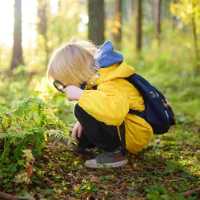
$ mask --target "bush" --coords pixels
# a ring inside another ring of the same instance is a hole
[[[69,129],[69,122],[73,123],[73,118],[71,118],[71,105],[65,103],[65,97],[58,94],[54,94],[50,89],[48,92],[48,86],[43,93],[36,90],[37,85],[40,85],[41,79],[37,76],[31,79],[29,73],[25,71],[25,67],[23,66],[13,72],[12,76],[1,75],[0,94],[0,182],[2,187],[11,188],[15,183],[30,183],[32,174],[34,169],[34,161],[40,157],[47,144],[48,135],[62,139],[68,137]],[[71,120],[64,120],[64,115]],[[49,98],[43,98],[45,94]]]

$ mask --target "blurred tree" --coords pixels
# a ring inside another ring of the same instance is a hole
[[[39,35],[41,38],[43,44],[46,57],[45,60],[45,64],[49,63],[48,62],[49,55],[48,40],[47,32],[48,24],[48,11],[49,7],[48,2],[47,0],[38,0],[38,5],[37,12],[38,20],[37,27]]]
[[[95,43],[93,44],[99,45],[103,43],[105,38],[104,37],[105,24],[104,19],[105,16],[104,11],[104,0],[88,0],[88,14],[89,18],[88,27],[88,36],[89,40],[90,40]]]
[[[196,66],[199,72],[200,70],[200,60],[199,49],[198,38],[198,34],[200,31],[200,1],[198,0],[180,0],[171,4],[171,11],[174,15],[179,16],[185,25],[190,25],[192,29],[193,41],[194,45],[194,49],[197,63]]]
[[[154,14],[155,26],[156,34],[156,38],[158,42],[158,45],[160,45],[160,41],[161,29],[161,6],[162,0],[154,0],[153,2]]]
[[[11,69],[13,69],[17,67],[19,65],[23,65],[24,63],[23,57],[22,40],[22,9],[21,0],[15,0],[14,7],[14,35],[13,48],[11,64]]]
[[[142,14],[143,16],[142,11],[142,0],[135,0],[136,14],[136,49],[137,53],[141,53],[140,52],[142,48],[142,17],[143,19]]]
[[[122,32],[122,0],[116,0],[115,2],[115,6],[114,21],[114,25],[112,30],[112,34],[114,42],[115,42],[116,48],[120,50],[121,48]]]
[[[169,11],[171,15],[172,21],[172,29],[175,30],[177,28],[179,23],[179,18],[178,20],[179,17],[175,15],[171,12],[171,9],[172,5],[173,5],[179,1],[180,0],[171,0],[169,7],[170,8]]]
[[[124,9],[123,12],[123,17],[126,13],[127,15],[128,20],[130,20],[131,18],[131,21],[134,14],[135,8],[134,2],[135,4],[134,0],[127,0],[127,3],[126,1],[122,1],[124,6],[123,5],[123,9],[125,6],[126,12]]]

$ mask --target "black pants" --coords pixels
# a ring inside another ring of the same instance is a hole
[[[86,112],[77,104],[76,105],[74,111],[74,113],[77,119],[83,127],[83,131],[80,139],[79,140],[79,147],[83,148],[83,149],[87,148],[96,147],[95,146],[100,149],[111,152],[119,148],[121,144],[116,126],[110,126],[98,121]]]

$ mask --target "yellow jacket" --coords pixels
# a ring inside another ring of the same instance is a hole
[[[123,79],[135,73],[134,68],[124,63],[120,65],[113,65],[109,67],[99,69],[97,75],[90,80],[86,88],[82,94],[79,100],[79,105],[89,114],[99,121],[103,122],[108,125],[120,126],[120,124],[125,120],[126,140],[126,147],[128,151],[132,153],[136,153],[144,148],[149,142],[153,135],[153,131],[150,125],[143,119],[133,114],[129,114],[129,109],[144,111],[144,102],[142,97],[136,88],[130,83],[126,79]],[[93,90],[92,87],[96,85],[98,90]]]

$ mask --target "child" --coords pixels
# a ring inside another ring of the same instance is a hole
[[[125,124],[125,148],[132,153],[136,153],[142,150],[149,142],[153,135],[153,131],[150,125],[142,118],[136,115],[128,113],[130,109],[140,111],[144,111],[144,102],[142,97],[136,88],[125,79],[136,72],[134,68],[124,63],[122,55],[114,50],[111,42],[106,42],[98,49],[89,42],[78,42],[70,43],[56,50],[49,63],[48,70],[48,77],[54,81],[57,81],[64,86],[62,90],[66,93],[69,99],[78,101],[75,107],[74,111],[77,121],[72,131],[72,136],[78,139],[78,145],[80,149],[84,149],[94,147],[104,150],[104,153],[100,154],[95,158],[85,162],[85,166],[91,168],[114,167],[119,167],[126,164],[127,160],[121,150],[123,137],[120,133],[122,125]],[[83,83],[87,84],[84,90],[80,87]]]

